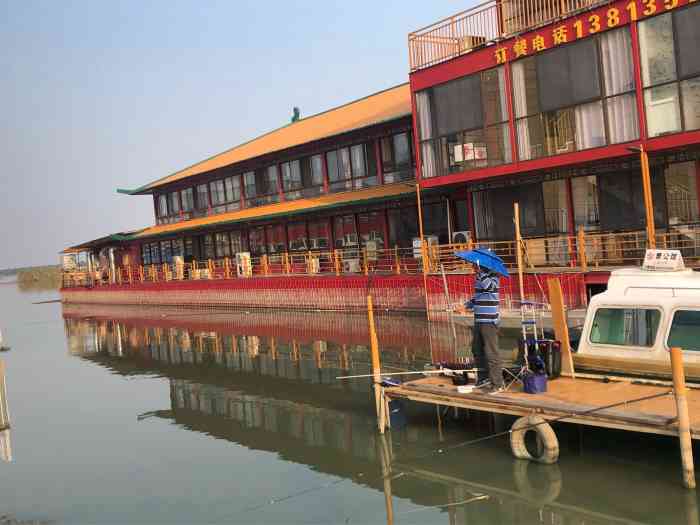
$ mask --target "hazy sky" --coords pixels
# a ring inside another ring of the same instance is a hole
[[[397,0],[221,2],[66,1],[6,0],[0,3],[0,110],[0,156],[2,162],[0,222],[3,236],[0,267],[54,263],[61,248],[110,233],[146,226],[153,223],[151,196],[116,195],[116,187],[134,188],[288,122],[295,104],[306,116],[408,80],[407,33],[467,7],[472,3],[449,0]]]

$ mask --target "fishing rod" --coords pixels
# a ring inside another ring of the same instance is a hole
[[[444,369],[432,370],[386,373],[381,373],[378,375],[385,376],[412,375],[419,374],[437,374],[444,373],[449,371],[462,373],[467,372],[476,372],[482,370],[481,368],[453,369],[446,368]],[[334,379],[342,380],[344,379],[367,378],[374,377],[375,374],[363,374],[359,375],[339,376]]]

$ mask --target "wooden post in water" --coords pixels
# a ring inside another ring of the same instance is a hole
[[[380,384],[381,380],[380,359],[379,354],[378,341],[376,333],[374,318],[372,297],[368,294],[367,299],[368,320],[370,340],[371,358],[373,378],[373,387],[375,395],[375,403],[378,421],[379,430],[383,435],[385,426],[384,402]]]
[[[683,362],[682,349],[675,347],[670,350],[671,365],[672,371],[674,395],[676,402],[678,425],[678,432],[682,464],[683,477],[683,481],[686,488],[693,489],[696,487],[692,446],[686,391],[685,376]]]

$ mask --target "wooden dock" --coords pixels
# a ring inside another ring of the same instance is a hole
[[[562,377],[548,381],[548,392],[535,395],[523,393],[520,384],[515,384],[506,392],[495,394],[472,393],[460,394],[449,377],[434,376],[407,382],[400,386],[384,388],[384,395],[390,399],[404,399],[423,403],[518,416],[537,415],[548,421],[554,420],[583,425],[624,430],[644,433],[677,436],[678,430],[675,402],[671,386],[636,384],[630,381],[608,382],[601,380]],[[692,439],[700,439],[700,391],[693,389],[687,393]],[[628,401],[655,396],[661,396],[635,402]],[[613,408],[601,408],[616,404],[620,405]]]

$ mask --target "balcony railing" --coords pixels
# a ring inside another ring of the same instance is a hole
[[[289,252],[245,258],[237,264],[233,257],[214,260],[118,267],[114,275],[110,272],[64,271],[63,284],[64,288],[101,286],[109,284],[127,286],[140,283],[221,279],[243,279],[253,277],[272,277],[290,275],[393,275],[429,273],[472,273],[471,265],[456,257],[454,252],[479,246],[489,248],[499,255],[512,271],[516,270],[517,260],[516,241],[506,240],[459,244],[431,245],[422,250],[418,248],[367,248],[353,247],[340,250]],[[616,267],[642,265],[647,245],[645,231],[609,233],[585,233],[582,228],[577,235],[561,235],[524,239],[524,262],[526,271],[535,273],[584,272],[590,270],[608,270]],[[658,248],[680,250],[688,267],[700,267],[700,225],[688,225],[657,233],[656,244]]]
[[[588,8],[608,3],[612,0],[491,0],[409,34],[408,39],[410,70],[415,71],[446,61],[497,41],[537,27]]]

